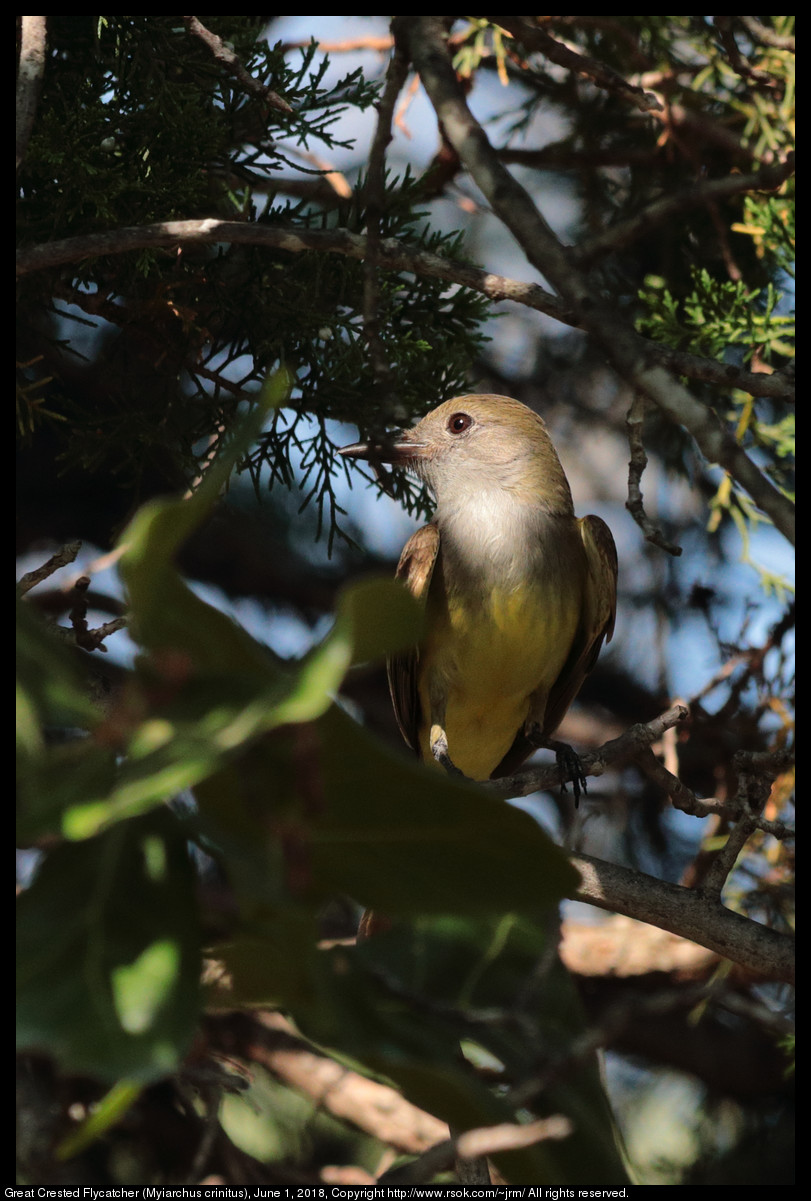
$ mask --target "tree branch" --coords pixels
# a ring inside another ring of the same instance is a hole
[[[792,151],[784,161],[763,166],[759,171],[745,175],[729,175],[702,183],[674,195],[662,197],[634,216],[605,230],[601,233],[585,240],[573,248],[574,259],[583,267],[596,259],[629,244],[679,213],[746,192],[777,190],[795,171],[795,157]]]
[[[735,40],[733,25],[735,18],[730,15],[713,15],[713,22],[716,28],[730,67],[743,78],[748,79],[754,84],[763,87],[774,87],[777,82],[769,72],[753,67],[746,56],[742,53]]]
[[[248,72],[234,52],[216,35],[209,30],[193,14],[181,17],[188,32],[199,39],[209,49],[213,56],[230,74],[234,76],[248,93],[258,98],[269,106],[290,115],[294,111],[288,103],[274,91],[255,78]]]
[[[44,74],[47,40],[46,16],[21,16],[21,46],[16,89],[16,171],[20,170],[31,135]]]
[[[531,22],[530,18],[518,16],[489,16],[490,20],[507,30],[528,49],[538,51],[550,61],[588,79],[598,87],[628,102],[643,112],[662,109],[663,105],[656,96],[629,82],[607,65],[562,43]]]
[[[17,585],[18,595],[23,596],[37,585],[63,567],[75,561],[82,545],[80,541],[68,543],[52,556],[41,566],[22,576]]]
[[[795,36],[777,34],[774,30],[760,22],[756,17],[742,15],[737,18],[744,26],[750,35],[762,44],[775,48],[785,50],[793,53],[795,49]]]
[[[616,739],[611,740],[598,749],[579,756],[580,766],[585,776],[601,776],[608,768],[633,759],[642,751],[661,738],[665,732],[687,719],[689,712],[685,705],[677,704],[650,722],[633,725]],[[570,773],[556,763],[524,769],[512,775],[484,782],[481,786],[498,795],[508,798],[530,795],[535,792],[561,786],[569,781]]]
[[[395,17],[394,26],[407,41],[411,56],[447,137],[495,213],[518,240],[531,264],[549,281],[572,310],[576,324],[581,325],[602,348],[617,372],[638,390],[647,395],[671,421],[687,429],[707,461],[721,465],[767,515],[790,542],[794,542],[794,506],[755,465],[721,421],[656,362],[652,362],[635,331],[608,305],[596,299],[590,282],[577,268],[572,255],[558,240],[524,188],[507,171],[469,107],[450,60],[441,19],[434,17]]]
[[[637,395],[625,421],[628,431],[630,455],[628,482],[628,498],[626,506],[648,541],[674,556],[681,556],[682,548],[667,541],[659,529],[650,519],[644,509],[641,479],[648,462],[642,437],[642,426],[644,421],[645,399]]]
[[[281,1013],[259,1011],[254,1015],[236,1012],[208,1019],[210,1028],[217,1031],[217,1039],[241,1055],[264,1066],[278,1078],[305,1095],[337,1119],[353,1123],[359,1129],[406,1154],[420,1154],[448,1137],[448,1127],[445,1123],[407,1101],[393,1088],[365,1077],[321,1052],[295,1033]]]
[[[581,871],[582,881],[572,897],[644,922],[687,938],[766,977],[784,980],[793,979],[793,940],[723,907],[719,898],[729,852],[708,889],[695,890],[666,882],[633,870],[584,855],[573,855],[572,862]],[[650,745],[688,717],[686,706],[676,705],[653,721],[634,726],[596,751],[580,757],[584,775],[599,776],[609,767],[640,756],[651,758]],[[507,778],[489,781],[481,786],[503,797],[523,796],[561,784],[567,775],[558,764],[525,770]],[[660,764],[660,781],[679,807],[693,812],[683,793],[696,805],[702,804]],[[742,832],[734,841],[742,845],[761,821],[758,813],[743,812],[739,804],[735,810]],[[770,755],[762,767],[777,771],[783,762]]]
[[[376,128],[369,154],[365,192],[367,241],[367,252],[364,259],[363,320],[373,370],[379,391],[386,402],[381,408],[395,412],[397,405],[396,382],[380,332],[379,304],[380,294],[379,260],[381,239],[380,232],[385,205],[385,152],[392,139],[391,128],[395,104],[408,76],[409,64],[401,49],[396,44],[389,63],[383,93],[377,106],[378,115]]]
[[[523,1124],[504,1123],[499,1125],[472,1129],[435,1145],[424,1152],[416,1159],[405,1164],[397,1165],[380,1176],[377,1183],[388,1187],[420,1184],[432,1181],[439,1172],[446,1171],[459,1160],[474,1160],[507,1151],[527,1147],[548,1140],[559,1140],[569,1137],[573,1130],[571,1122],[564,1115],[554,1115],[550,1117]]]
[[[140,249],[174,248],[179,245],[229,243],[251,245],[294,253],[308,252],[336,253],[362,261],[368,254],[367,239],[344,230],[314,230],[265,226],[251,223],[207,218],[183,221],[171,221],[88,234],[18,250],[16,258],[17,278],[97,256],[125,253]],[[382,239],[379,245],[379,266],[386,270],[404,270],[468,287],[498,302],[507,300],[528,307],[570,326],[585,328],[568,304],[537,284],[512,279],[410,247],[394,239]],[[727,388],[737,387],[755,396],[789,399],[794,395],[793,385],[783,375],[749,372],[741,368],[672,349],[630,332],[646,362],[667,367],[681,375]]]
[[[794,939],[725,908],[717,898],[704,892],[668,882],[634,870],[581,854],[575,854],[570,859],[581,874],[581,882],[571,897],[608,911],[623,914],[698,943],[768,979],[794,982]]]
[[[636,758],[636,762],[646,776],[665,792],[676,809],[695,817],[720,817],[732,822],[738,822],[745,817],[751,824],[750,833],[757,829],[779,840],[790,840],[796,837],[795,829],[785,822],[767,819],[761,815],[745,813],[741,798],[737,796],[723,801],[715,798],[699,798],[665,767],[651,750],[647,749]],[[785,753],[772,756],[773,773],[772,778],[781,772],[789,769],[793,761],[792,755]]]

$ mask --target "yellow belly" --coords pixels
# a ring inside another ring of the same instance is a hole
[[[579,618],[580,596],[555,596],[549,587],[493,593],[483,602],[471,606],[443,597],[429,608],[426,639],[421,649],[419,686],[423,724],[420,731],[421,753],[426,762],[431,762],[430,735],[431,725],[441,725],[447,737],[449,754],[455,765],[471,779],[488,779],[528,720],[542,725],[547,695],[558,677],[571,649]]]

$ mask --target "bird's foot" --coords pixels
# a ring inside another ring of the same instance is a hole
[[[453,762],[449,753],[447,735],[442,727],[436,724],[431,727],[430,736],[430,746],[433,757],[450,775],[458,778],[467,779],[465,775]]]
[[[581,795],[587,795],[587,781],[580,758],[570,745],[561,741],[546,739],[537,724],[526,730],[527,736],[535,747],[549,749],[554,752],[557,764],[564,776],[560,786],[563,793],[567,792],[566,780],[571,780],[574,803],[577,809]]]
[[[554,752],[558,766],[572,785],[572,790],[575,808],[578,808],[581,795],[587,795],[587,781],[580,758],[570,745],[561,741],[553,740],[546,742],[546,746]],[[561,783],[561,790],[564,794],[567,790],[565,778]]]

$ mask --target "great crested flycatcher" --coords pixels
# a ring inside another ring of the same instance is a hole
[[[603,641],[611,638],[616,610],[617,555],[610,529],[597,515],[576,519],[568,482],[542,418],[517,400],[495,395],[468,395],[442,403],[412,428],[381,444],[357,443],[339,451],[347,457],[405,466],[426,481],[436,500],[434,520],[411,536],[401,555],[396,575],[425,606],[425,630],[420,646],[392,657],[387,667],[395,714],[406,742],[425,760],[454,766],[471,779],[483,780],[513,771],[537,745],[563,747],[549,741],[597,658]]]

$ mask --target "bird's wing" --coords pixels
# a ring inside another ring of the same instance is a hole
[[[560,723],[579,690],[586,675],[593,669],[604,641],[610,641],[613,633],[616,612],[618,563],[615,543],[609,527],[601,518],[590,514],[577,522],[585,554],[587,568],[583,594],[581,618],[570,654],[548,698],[544,733],[550,736]]]
[[[415,646],[388,658],[387,669],[391,697],[396,718],[405,741],[415,752],[419,753],[420,710],[418,688],[419,647]],[[416,599],[425,605],[439,547],[440,538],[437,523],[432,523],[416,531],[405,545],[397,567],[396,578],[402,581]]]

